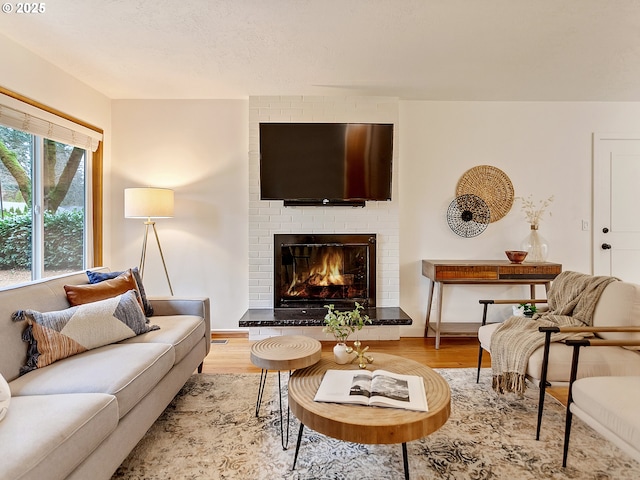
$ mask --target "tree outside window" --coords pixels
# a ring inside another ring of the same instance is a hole
[[[8,127],[0,126],[0,287],[29,280],[82,269],[85,263],[83,257],[85,238],[85,163],[87,155],[84,149],[58,142]]]

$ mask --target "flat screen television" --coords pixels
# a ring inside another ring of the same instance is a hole
[[[286,205],[353,205],[364,206],[366,201],[385,201],[391,199],[393,144],[393,124],[351,123],[260,123],[260,194],[262,200],[284,200]]]

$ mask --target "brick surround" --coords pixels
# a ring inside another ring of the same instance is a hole
[[[318,97],[296,96],[258,96],[249,98],[249,309],[273,308],[273,234],[281,233],[377,233],[377,305],[381,307],[399,307],[399,223],[397,182],[398,126],[398,98],[378,97]],[[350,122],[395,123],[392,202],[368,202],[365,208],[349,207],[284,207],[282,201],[260,201],[259,196],[259,122]],[[301,330],[286,327],[281,329],[271,328],[263,332],[250,330],[250,338],[258,338],[285,333],[301,334]],[[397,327],[384,327],[385,337],[398,338]],[[305,330],[304,334],[313,333]]]

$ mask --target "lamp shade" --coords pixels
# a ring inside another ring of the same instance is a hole
[[[124,190],[124,214],[125,218],[168,218],[173,217],[174,211],[174,190],[163,188],[149,188],[129,188]]]

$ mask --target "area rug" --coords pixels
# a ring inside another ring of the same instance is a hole
[[[305,428],[295,471],[292,467],[299,423],[291,416],[289,448],[283,451],[280,438],[277,373],[269,373],[259,417],[254,416],[259,378],[258,374],[222,375],[194,374],[174,400],[116,472],[112,479],[148,480],[235,479],[333,479],[383,480],[404,478],[401,445],[362,445],[339,441]],[[495,395],[490,386],[491,370],[483,368],[480,385],[475,383],[476,369],[438,369],[451,387],[452,407],[450,419],[441,429],[427,437],[407,444],[411,479],[483,480],[488,479],[638,479],[640,474],[640,465],[574,417],[567,469],[561,468],[565,407],[547,395],[540,442],[535,440],[538,389],[529,387],[524,399]]]

